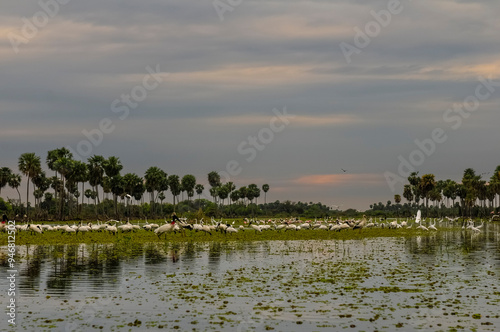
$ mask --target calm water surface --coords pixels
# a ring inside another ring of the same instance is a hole
[[[380,238],[350,241],[290,241],[165,244],[128,245],[30,246],[19,247],[17,288],[18,330],[84,331],[161,330],[220,331],[326,331],[339,330],[368,331],[455,331],[500,331],[500,225],[488,225],[480,235],[458,230],[442,230],[412,238]],[[0,284],[2,290],[7,288],[7,263],[3,257]],[[5,316],[0,322],[0,329],[9,329]],[[1,306],[7,305],[6,292],[2,291]]]

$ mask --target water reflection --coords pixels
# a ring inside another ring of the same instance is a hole
[[[149,243],[144,245],[131,243],[101,244],[57,245],[39,246],[31,245],[18,247],[17,263],[20,277],[19,286],[23,294],[28,296],[40,289],[47,289],[47,294],[67,294],[82,287],[95,290],[116,288],[117,279],[124,268],[128,269],[142,266],[144,272],[148,273],[158,269],[158,267],[181,264],[181,268],[195,270],[206,266],[210,272],[217,273],[222,265],[226,266],[242,259],[249,264],[256,260],[263,261],[284,258],[280,252],[292,246],[296,246],[298,241],[276,242],[198,243]],[[467,274],[473,274],[476,266],[488,262],[496,267],[500,267],[499,225],[489,224],[480,234],[469,231],[443,230],[414,237],[401,241],[404,245],[402,249],[410,254],[413,258],[433,264],[439,262],[436,258],[454,251],[461,252],[467,264]],[[356,249],[347,243],[357,241],[322,241],[321,248],[328,242],[328,247],[333,248],[336,256],[341,255],[348,258],[358,255],[366,255],[378,249],[371,247],[367,250],[365,241],[357,242]],[[7,256],[2,255],[0,261],[1,266],[7,266]],[[174,266],[165,269],[175,271]],[[395,239],[385,239],[386,243]]]
[[[478,234],[465,230],[442,230],[408,238],[377,238],[343,241],[269,241],[265,242],[159,243],[137,244],[126,240],[112,244],[92,244],[37,246],[19,246],[16,262],[19,273],[18,286],[22,301],[30,310],[51,314],[57,307],[42,309],[48,305],[61,305],[60,299],[85,303],[91,295],[106,298],[106,302],[97,302],[96,307],[109,309],[117,306],[126,313],[151,313],[150,320],[154,321],[154,315],[162,314],[166,303],[187,317],[180,325],[183,330],[189,329],[192,321],[201,321],[197,327],[203,330],[210,326],[210,315],[218,315],[222,312],[236,312],[249,323],[248,315],[267,300],[270,308],[286,308],[289,301],[298,301],[305,314],[316,315],[329,323],[336,317],[316,314],[330,309],[349,310],[341,307],[358,296],[368,305],[361,307],[370,310],[384,301],[401,311],[389,314],[404,318],[407,313],[399,306],[401,297],[412,308],[425,298],[434,298],[434,305],[451,301],[460,291],[472,296],[481,296],[485,286],[500,283],[500,226],[489,224]],[[422,288],[423,299],[414,294],[374,292],[381,287],[392,288]],[[277,330],[313,329],[318,326],[280,326]],[[361,325],[371,317],[366,310],[355,323]],[[6,268],[0,272],[0,286],[5,287]],[[275,313],[264,311],[264,319],[273,321]],[[186,313],[210,311],[201,318]],[[0,265],[7,267],[7,259],[5,255],[0,255]],[[296,312],[288,312],[286,321],[293,321]],[[107,313],[114,317],[122,317],[122,311]],[[355,290],[364,287],[367,293],[356,294]],[[126,304],[125,299],[133,299],[138,302]],[[428,315],[442,314],[441,309]],[[75,311],[71,306],[67,312]],[[7,252],[4,246],[0,251]]]

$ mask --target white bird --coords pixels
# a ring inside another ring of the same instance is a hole
[[[420,225],[416,228],[419,229],[421,229],[427,231],[428,231],[428,228],[422,225]]]
[[[64,225],[62,229],[64,231],[67,233],[76,233],[76,229],[74,229],[74,228],[67,225]]]
[[[275,230],[278,231],[279,231],[285,228],[286,226],[285,224],[281,224],[279,225],[275,225]]]
[[[31,224],[29,226],[28,224],[28,229],[29,229],[31,234],[33,234],[33,232],[35,232],[41,234],[43,233],[42,229],[39,225]]]
[[[156,231],[154,231],[157,235],[159,239],[162,234],[165,234],[165,239],[168,232],[174,232],[177,230],[174,228],[175,224],[171,224],[167,223],[168,224],[165,224],[154,230]]]
[[[471,230],[472,230],[477,233],[480,233],[482,231],[478,228],[473,226],[471,226]]]
[[[116,224],[112,225],[107,224],[106,226],[106,230],[110,232],[111,234],[112,232],[115,236],[118,231],[117,226],[116,228]]]
[[[435,224],[436,223],[432,224],[427,228],[430,230],[436,230],[437,232],[437,227],[436,229]]]
[[[256,233],[258,232],[262,232],[261,226],[253,224],[254,223],[250,222],[250,226],[254,229]]]
[[[339,226],[339,230],[338,228],[339,232],[341,230],[348,229],[350,228],[349,224],[344,223],[340,225]]]
[[[226,233],[228,226],[226,224],[219,222],[217,225],[216,230],[222,230],[220,231]]]
[[[358,222],[354,225],[353,229],[361,229],[365,227],[367,222],[366,216],[364,214],[362,220]]]
[[[208,225],[202,225],[201,227],[201,231],[202,231],[211,235],[212,235],[211,230],[212,232],[212,228]]]
[[[90,223],[87,225],[82,226],[80,225],[76,230],[76,234],[78,234],[78,232],[89,232],[91,229],[91,225]]]
[[[416,218],[415,223],[420,223],[421,219],[421,211],[419,210],[418,209]]]

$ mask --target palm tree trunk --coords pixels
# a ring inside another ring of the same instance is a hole
[[[16,190],[18,194],[19,198],[19,203],[21,206],[21,195],[19,191],[18,187],[16,187]]]
[[[81,213],[83,208],[84,200],[84,187],[85,183],[83,181],[82,183],[82,194],[81,192],[82,199],[80,209],[80,215]]]
[[[28,176],[27,187],[27,192],[26,209],[26,214],[29,219],[29,206],[28,202],[29,196],[29,185],[30,179]]]
[[[60,216],[60,220],[63,221],[64,219],[63,212],[64,192],[64,187],[65,183],[63,175],[61,174],[62,185],[60,189],[60,212],[59,210]]]

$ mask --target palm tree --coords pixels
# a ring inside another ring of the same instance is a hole
[[[245,198],[247,198],[248,188],[245,186],[243,186],[239,188],[239,194],[240,198],[244,199],[243,200],[243,203],[246,207],[246,203]]]
[[[21,175],[17,174],[12,174],[8,181],[8,184],[10,188],[16,189],[17,192],[19,197],[19,205],[21,205],[21,196],[19,190],[19,188],[21,184]]]
[[[209,183],[212,188],[216,188],[220,186],[221,185],[221,181],[220,176],[216,171],[210,171],[212,172],[208,173],[208,181]],[[216,190],[211,190],[211,192],[215,204],[215,199],[217,195],[216,192]]]
[[[397,205],[398,204],[401,202],[401,195],[397,194],[395,195],[394,196],[394,201]]]
[[[164,193],[165,192],[160,192],[158,195],[158,199],[159,199],[161,204],[160,205],[160,212],[162,216],[163,214],[163,199],[164,201],[166,197]]]
[[[253,197],[249,200],[253,201],[254,197],[256,200],[256,205],[257,203],[257,198],[260,197],[260,190],[256,184],[251,184],[248,186],[248,190],[251,194],[251,197]],[[248,192],[247,195],[248,197]]]
[[[157,196],[161,192],[168,189],[167,173],[166,173],[158,167],[152,166],[146,170],[145,175],[145,185],[146,189],[150,194],[151,213],[154,215],[154,208],[156,201]],[[157,195],[154,193],[157,192]]]
[[[498,166],[497,166],[490,179],[490,185],[494,188],[492,189],[495,193],[495,196],[500,195],[500,165]],[[497,207],[500,206],[500,197],[498,200]]]
[[[265,204],[267,204],[267,199],[266,195],[269,190],[270,189],[269,184],[264,184],[262,187],[263,192],[264,190],[265,198]]]
[[[457,184],[455,188],[456,188],[456,196],[460,198],[461,214],[463,218],[465,215],[465,200],[467,195],[467,191],[464,185],[462,184]]]
[[[403,197],[411,204],[411,201],[412,203],[414,196],[413,198],[413,193],[411,187],[411,185],[404,185],[403,193]]]
[[[447,179],[444,183],[443,192],[443,196],[446,197],[447,201],[451,199],[453,200],[453,206],[454,204],[454,200],[456,197],[456,193],[455,195],[456,189],[455,191],[456,182],[450,179]]]
[[[225,185],[216,188],[216,194],[219,198],[222,206],[224,205],[224,200],[228,197],[229,193],[229,188]]]
[[[217,197],[218,193],[218,187],[212,187],[209,189],[210,195],[213,197],[214,201],[214,205],[215,203],[215,198]]]
[[[233,190],[235,191],[231,192],[230,197],[231,201],[234,203],[240,199],[240,194],[239,190]]]
[[[221,185],[221,181],[220,176],[216,171],[210,171],[212,172],[208,173],[208,180],[211,187],[217,187]]]
[[[204,187],[202,184],[196,184],[195,189],[195,190],[199,197],[199,201],[201,198],[201,194],[203,193]]]
[[[74,161],[73,172],[73,177],[75,181],[75,183],[82,183],[82,189],[81,193],[85,192],[84,186],[85,182],[89,181],[89,171],[86,163],[79,161]],[[77,207],[77,211],[81,211],[81,207],[83,206],[84,200],[84,195],[82,194],[81,206],[79,210]]]
[[[141,201],[144,193],[146,190],[146,188],[144,184],[144,179],[141,183],[137,183],[137,184],[134,188],[132,196],[133,196],[136,201]]]
[[[175,201],[176,197],[180,194],[181,190],[181,184],[180,186],[179,176],[175,175],[170,175],[168,178],[168,184],[170,188],[170,190],[173,196],[173,200],[174,210],[175,212]]]
[[[478,197],[478,189],[479,183],[481,176],[476,175],[475,171],[471,168],[467,168],[464,172],[462,182],[465,188],[466,192],[465,201],[469,216],[470,216],[472,207],[475,203]]]
[[[120,159],[114,156],[111,156],[103,162],[103,166],[105,174],[110,180],[110,185],[111,183],[110,189],[113,194],[115,209],[115,215],[118,216],[117,203],[117,193],[121,191],[119,183],[121,179],[120,172],[123,168]]]
[[[98,155],[94,155],[87,159],[88,165],[87,164],[88,172],[88,182],[93,188],[94,193],[95,191],[95,195],[93,195],[94,205],[95,212],[97,213],[97,209],[96,200],[100,205],[99,192],[99,186],[102,185],[104,174],[104,169],[103,165],[105,161],[105,157]]]
[[[123,179],[121,175],[117,174],[112,177],[108,177],[110,180],[110,190],[113,195],[114,205],[115,215],[117,219],[119,216],[118,211],[118,207],[117,202],[118,196],[121,196],[124,192],[124,188],[122,179]]]
[[[1,168],[0,169],[0,194],[3,187],[4,187],[7,185],[12,173],[11,169],[8,167],[3,167]]]
[[[259,197],[260,195],[260,190],[256,184],[249,184],[246,191],[246,196],[250,202],[251,203],[253,203],[253,199]],[[255,211],[252,205],[252,212],[255,217]]]
[[[496,188],[490,184],[488,185],[487,186],[487,198],[490,202],[490,209],[493,209],[494,207],[494,202],[496,195]]]
[[[111,182],[110,177],[106,176],[103,177],[102,185],[103,189],[103,193],[105,194],[105,198],[108,199],[109,199],[109,195],[108,195],[111,191]]]
[[[394,196],[394,201],[396,204],[400,204],[401,200],[401,195],[397,194],[395,195]],[[399,205],[397,208],[397,214],[399,217]]]
[[[191,197],[193,196],[189,194],[192,193],[194,194],[194,190],[196,183],[196,179],[194,175],[188,174],[187,173],[181,180],[181,185],[182,189],[188,193],[188,201],[190,196]]]
[[[37,176],[33,177],[32,181],[35,189],[34,191],[35,201],[35,211],[37,211],[37,206],[41,205],[39,199],[43,197],[44,193],[50,188],[51,182],[50,178],[47,178],[45,172],[41,171]]]
[[[230,196],[231,194],[236,188],[235,184],[231,181],[230,181],[225,184],[225,185],[227,189],[228,195],[225,197],[229,196],[229,199],[228,199],[230,207],[230,212],[231,210],[231,201]]]
[[[56,161],[61,158],[65,158],[71,160],[73,157],[72,153],[66,148],[62,147],[63,148],[55,149],[47,152],[46,163],[49,169],[55,172],[55,176],[57,177],[58,176],[58,172],[55,165]],[[58,191],[54,189],[55,191],[54,195],[56,200],[57,200],[58,196]],[[57,187],[57,182],[56,185]]]
[[[93,191],[90,189],[86,189],[88,190],[85,190],[84,194],[87,199],[87,204],[89,204],[89,201],[90,199],[93,195]]]
[[[28,177],[27,188],[27,208],[26,206],[27,212],[28,217],[29,215],[29,203],[28,205],[29,197],[29,184],[31,179],[36,176],[41,172],[41,165],[40,158],[34,153],[24,153],[19,157],[18,166],[19,170],[26,176]]]
[[[74,161],[66,157],[61,157],[54,163],[54,167],[61,176],[61,185],[59,186],[60,190],[60,201],[59,216],[60,220],[64,220],[64,189],[66,186],[65,182],[66,182],[68,176],[69,178],[73,169]]]
[[[410,183],[412,189],[413,197],[413,199],[417,205],[419,201],[421,196],[420,187],[421,178],[418,175],[419,172],[412,172],[408,178],[408,182]]]
[[[115,157],[114,155],[103,161],[103,166],[106,176],[110,177],[111,178],[118,175],[123,168],[123,167],[119,158]]]
[[[436,184],[435,180],[435,176],[432,174],[426,174],[422,176],[420,184],[420,191],[423,198],[425,198],[426,206],[426,213],[428,213],[428,205],[429,195],[430,193],[434,188]]]

